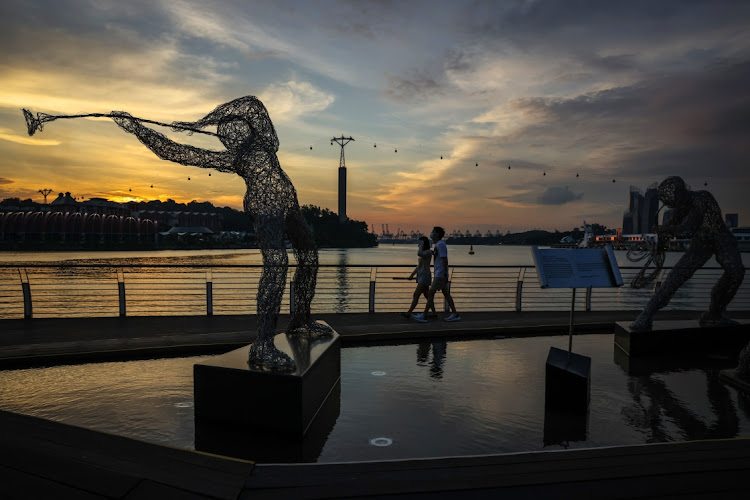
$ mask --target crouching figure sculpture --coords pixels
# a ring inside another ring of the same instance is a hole
[[[653,315],[660,309],[667,305],[678,289],[700,268],[714,255],[724,272],[712,290],[708,311],[701,316],[700,321],[701,326],[714,326],[731,325],[737,323],[725,316],[726,309],[743,281],[745,272],[736,238],[727,228],[723,220],[719,206],[713,196],[707,191],[690,191],[680,177],[672,176],[664,180],[658,187],[658,196],[660,201],[673,210],[673,214],[669,224],[658,228],[657,232],[660,240],[682,233],[692,233],[690,247],[680,259],[650,299],[643,311],[631,325],[631,329],[637,331],[651,330],[653,322]]]

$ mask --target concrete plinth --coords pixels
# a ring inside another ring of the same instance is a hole
[[[340,342],[338,334],[334,333],[334,337],[310,342],[306,336],[279,334],[273,339],[277,348],[291,357],[296,362],[296,371],[287,373],[251,369],[248,365],[249,345],[194,365],[194,406],[196,421],[244,426],[258,432],[269,432],[294,438],[304,438],[311,423],[340,379]]]
[[[740,324],[735,326],[711,327],[701,327],[697,320],[677,320],[675,321],[655,321],[651,331],[632,331],[628,322],[617,322],[615,328],[615,335],[614,342],[626,355],[633,357],[660,354],[691,353],[728,353],[739,352],[750,340],[750,320],[740,320]]]
[[[340,413],[341,381],[336,383],[302,438],[252,428],[252,426],[221,423],[196,418],[195,425],[195,449],[199,451],[238,458],[260,463],[312,463],[317,461],[331,432],[335,425]]]
[[[551,346],[546,363],[545,400],[545,411],[575,411],[586,412],[590,399],[590,376],[591,358],[556,348]]]

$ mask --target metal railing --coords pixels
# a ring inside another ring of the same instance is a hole
[[[19,265],[0,265],[0,319],[33,318],[255,314],[256,310],[256,295],[263,265],[128,265],[84,264],[69,265],[49,264]],[[571,304],[571,289],[540,289],[535,266],[450,266],[449,282],[452,295],[459,311],[569,311]],[[406,311],[411,301],[416,282],[405,280],[414,267],[407,265],[320,265],[312,311],[316,313]],[[641,309],[671,268],[665,268],[651,289],[631,289],[628,284],[640,268],[622,266],[621,271],[626,285],[620,288],[590,288],[576,294],[576,311]],[[723,271],[717,267],[701,269],[679,290],[666,309],[704,310],[709,302],[711,288]],[[750,310],[750,287],[746,279],[730,305],[729,310]],[[290,265],[281,312],[291,312],[294,308],[292,277],[296,266]]]

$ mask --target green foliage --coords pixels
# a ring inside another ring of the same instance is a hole
[[[367,224],[361,221],[349,220],[342,224],[339,223],[338,215],[328,209],[312,205],[306,205],[300,208],[307,223],[311,228],[315,237],[316,243],[319,247],[352,248],[364,248],[377,246],[377,239],[375,235],[368,232]]]

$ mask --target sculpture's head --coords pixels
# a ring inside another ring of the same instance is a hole
[[[203,118],[195,122],[194,126],[200,128],[216,124],[219,138],[229,151],[238,151],[247,147],[260,147],[277,152],[279,147],[279,142],[273,125],[266,109],[262,102],[254,96],[245,96],[219,106]]]
[[[673,208],[681,204],[686,200],[688,191],[687,187],[681,177],[677,176],[670,176],[659,184],[658,189],[658,197],[668,208]]]

